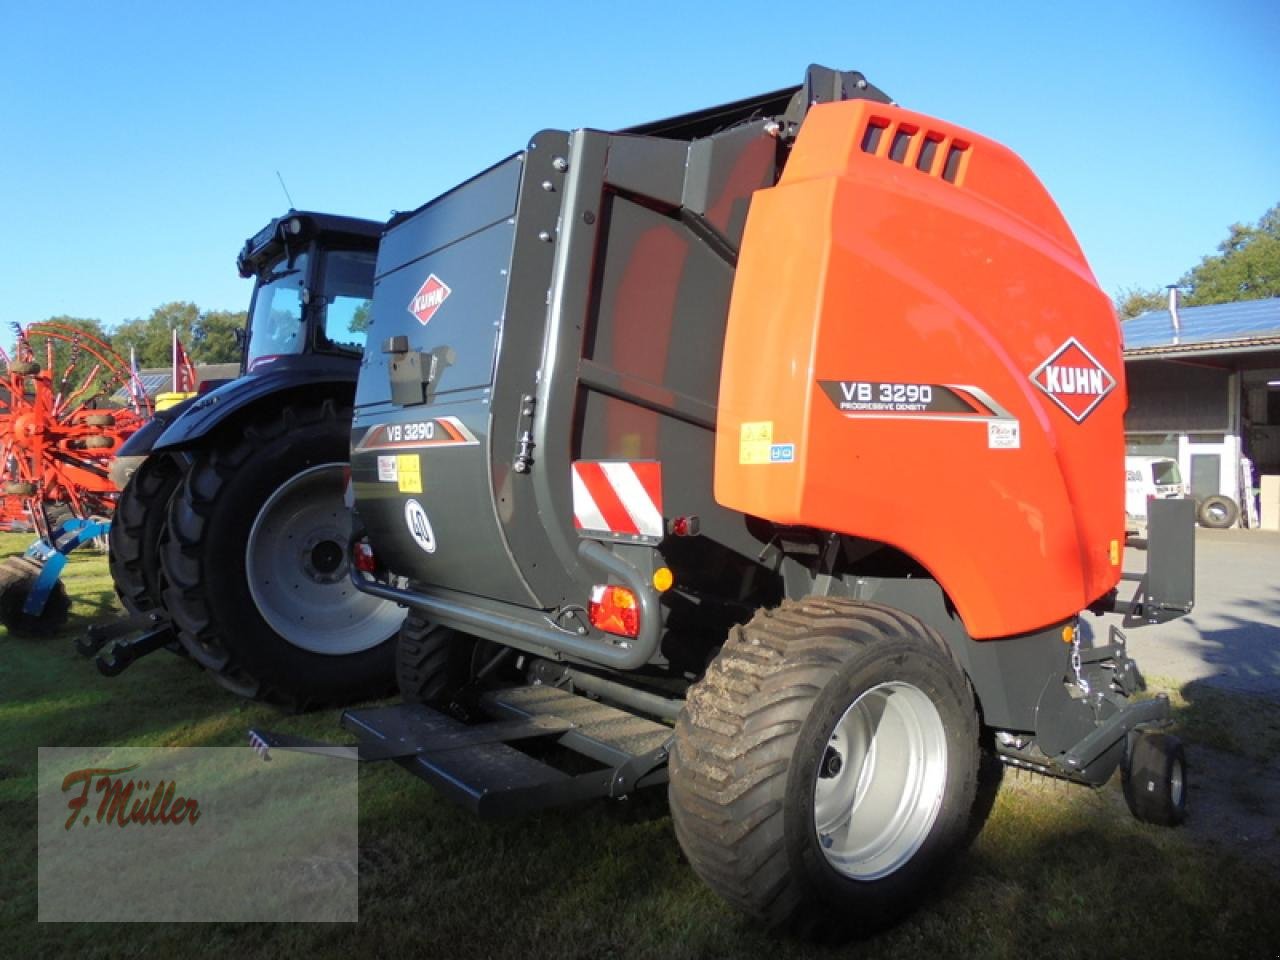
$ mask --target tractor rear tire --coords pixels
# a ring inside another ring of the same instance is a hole
[[[125,609],[132,613],[149,612],[163,607],[161,575],[160,544],[172,498],[182,480],[185,465],[180,458],[159,452],[150,456],[135,470],[120,495],[109,532],[109,568],[117,595]]]
[[[26,613],[23,608],[42,568],[37,561],[15,556],[0,563],[0,621],[12,635],[27,637],[47,637],[60,631],[67,624],[70,608],[70,601],[64,584],[59,580],[51,590],[41,613],[37,616]]]
[[[433,623],[412,610],[401,627],[397,643],[396,680],[403,702],[448,706],[454,694],[458,693],[472,678],[474,653],[476,646],[474,638]]]
[[[1229,497],[1218,495],[1214,495],[1204,498],[1199,504],[1197,510],[1198,519],[1201,526],[1212,529],[1226,529],[1234,526],[1239,518],[1240,512],[1238,505]]]
[[[327,400],[313,404],[294,403],[241,429],[223,430],[206,449],[193,452],[191,465],[173,497],[160,553],[165,584],[163,598],[184,648],[224,686],[242,696],[266,700],[299,709],[378,696],[390,691],[394,683],[396,638],[404,614],[395,604],[357,592],[349,581],[347,549],[351,520],[342,498],[349,443],[350,408]]]
[[[1176,826],[1184,821],[1187,813],[1187,767],[1184,749],[1178,738],[1168,734],[1140,731],[1135,735],[1122,768],[1122,790],[1131,813],[1141,821],[1164,826]]]
[[[736,627],[702,679],[692,686],[676,725],[668,791],[676,835],[691,866],[718,895],[768,927],[822,942],[839,942],[889,925],[919,903],[922,893],[938,882],[969,835],[980,755],[978,719],[969,680],[935,630],[892,608],[840,599],[810,598],[758,613],[747,625]]]

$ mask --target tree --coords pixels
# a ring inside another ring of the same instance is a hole
[[[352,318],[349,323],[348,330],[352,333],[365,333],[371,320],[372,300],[366,300],[357,306],[353,313]]]
[[[1129,320],[1145,312],[1165,308],[1168,301],[1167,290],[1153,289],[1148,290],[1133,286],[1119,290],[1114,299],[1115,309],[1122,322]]]
[[[1228,237],[1219,245],[1217,254],[1204,257],[1199,264],[1182,277],[1180,283],[1188,292],[1183,301],[1188,305],[1200,305],[1259,299],[1280,296],[1280,203],[1263,213],[1256,225],[1234,224],[1230,227]]]
[[[135,351],[139,366],[150,367],[168,367],[172,361],[172,338],[175,328],[180,339],[189,350],[195,341],[194,333],[200,316],[198,306],[189,302],[172,302],[156,307],[146,319],[134,319],[120,324],[113,333],[113,340],[118,351],[127,358],[131,349]]]
[[[194,342],[190,345],[192,360],[197,363],[220,363],[239,362],[241,355],[241,348],[237,332],[245,329],[248,315],[243,311],[208,311],[200,314]]]

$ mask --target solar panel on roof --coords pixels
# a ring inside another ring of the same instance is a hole
[[[1181,331],[1179,338],[1181,344],[1206,343],[1280,336],[1280,298],[1195,307],[1182,307],[1179,311]],[[1122,325],[1123,345],[1128,349],[1173,345],[1174,333],[1171,318],[1166,309],[1144,313]]]

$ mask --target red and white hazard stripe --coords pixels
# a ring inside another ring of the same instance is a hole
[[[573,502],[576,528],[582,532],[661,539],[665,533],[662,509],[661,463],[651,461],[576,461],[572,465]]]

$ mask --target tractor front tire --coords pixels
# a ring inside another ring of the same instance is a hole
[[[182,480],[185,465],[180,458],[169,454],[158,453],[147,457],[133,473],[120,495],[109,532],[109,567],[116,592],[123,606],[131,613],[149,612],[163,607],[161,576],[160,544],[172,498]]]
[[[821,942],[837,942],[887,926],[918,904],[967,840],[975,797],[980,750],[975,700],[966,676],[936,632],[917,620],[889,607],[830,598],[810,598],[758,613],[746,626],[736,627],[702,679],[692,686],[676,725],[668,791],[676,835],[691,866],[719,896],[767,926]]]
[[[291,404],[246,426],[217,434],[207,449],[193,451],[191,465],[172,499],[160,555],[165,582],[163,601],[188,652],[226,687],[239,694],[299,709],[378,696],[393,688],[396,637],[404,614],[395,604],[359,593],[349,581],[347,548],[352,520],[343,500],[351,408],[328,401]]]

